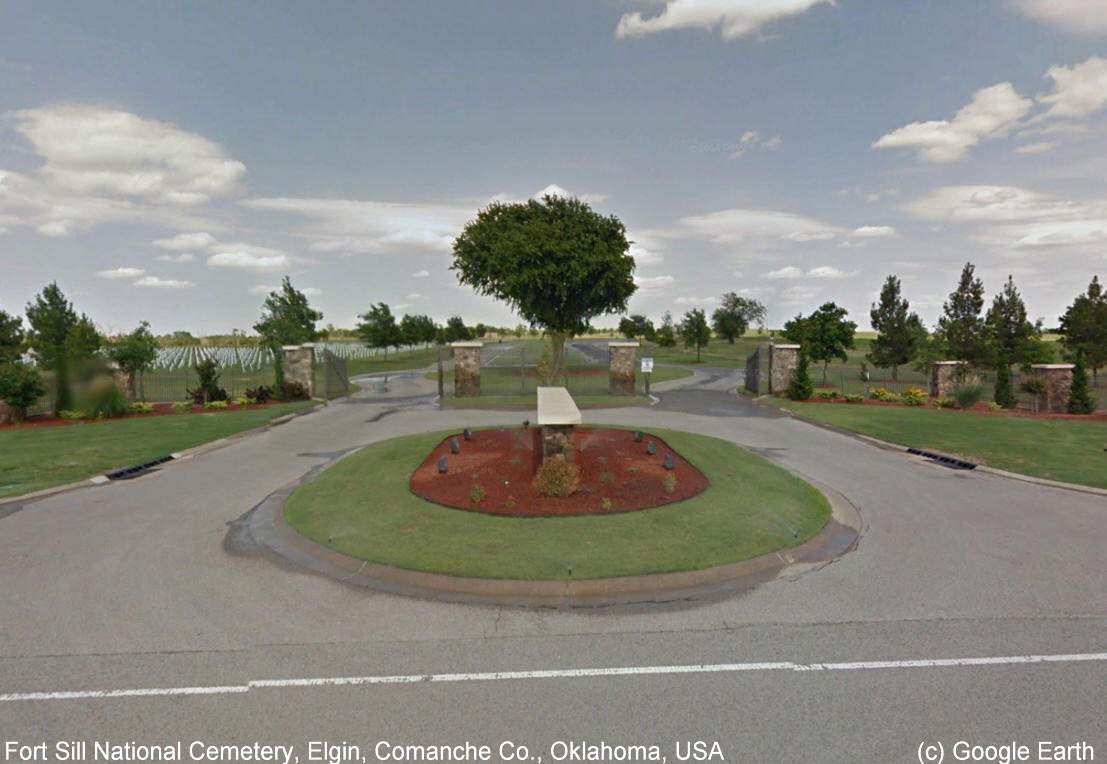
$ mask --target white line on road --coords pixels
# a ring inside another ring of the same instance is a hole
[[[200,695],[241,694],[255,689],[408,684],[427,682],[461,682],[658,675],[779,671],[802,672],[937,668],[1088,662],[1107,662],[1107,653],[1086,653],[1080,654],[1031,655],[965,658],[815,663],[774,662],[564,669],[492,672],[366,676],[354,677],[305,678],[254,680],[242,685],[206,686],[163,688],[37,692],[0,694],[0,702]]]

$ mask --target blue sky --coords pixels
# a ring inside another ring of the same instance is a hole
[[[772,326],[831,299],[847,307],[862,328],[885,275],[897,273],[914,308],[932,325],[965,260],[974,262],[991,296],[1012,273],[1033,315],[1050,323],[1107,263],[1107,8],[1102,0],[1008,0],[910,3],[813,0],[559,0],[555,2],[118,2],[99,4],[7,2],[0,35],[0,308],[16,313],[52,279],[107,332],[150,320],[156,331],[224,332],[253,325],[265,294],[287,273],[336,326],[351,326],[371,302],[387,301],[394,310],[509,325],[517,321],[505,307],[461,287],[448,269],[451,238],[489,200],[521,200],[545,190],[577,195],[627,223],[640,285],[630,309],[653,316],[713,305],[728,290],[763,300]]]

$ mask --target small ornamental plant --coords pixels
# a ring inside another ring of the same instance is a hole
[[[129,406],[129,412],[133,414],[149,414],[154,412],[154,405],[150,403],[135,402]]]
[[[664,491],[668,494],[674,494],[677,484],[677,477],[671,473],[666,475],[663,481],[663,485]]]
[[[540,495],[550,497],[567,497],[576,491],[579,485],[580,475],[580,468],[575,464],[567,462],[563,456],[559,454],[542,464],[536,473],[533,483],[533,487]]]
[[[839,396],[839,392],[836,390],[819,390],[815,392],[815,396],[817,399],[832,400],[836,400]]]
[[[605,483],[609,483],[613,482],[614,478],[613,474],[609,472],[602,472],[600,476],[601,482]]]
[[[613,504],[610,498],[603,498],[601,502],[601,507],[604,512],[607,512],[611,511]]]
[[[863,394],[845,394],[844,398],[845,402],[850,403],[859,403],[863,402],[864,398]]]
[[[480,504],[486,497],[486,490],[478,483],[473,483],[470,492],[470,497],[473,503]]]
[[[224,410],[229,408],[229,403],[225,400],[212,400],[204,404],[204,409],[215,410]]]
[[[181,402],[176,402],[172,404],[172,409],[174,413],[187,413],[191,411],[193,404],[191,401],[183,401]]]
[[[928,392],[919,388],[909,388],[901,394],[902,401],[905,406],[925,406],[928,400]]]
[[[869,395],[870,399],[886,402],[899,402],[902,400],[902,396],[884,388],[875,388],[869,391]]]
[[[936,409],[941,409],[952,408],[956,405],[956,401],[951,397],[943,397],[932,400],[933,404]]]

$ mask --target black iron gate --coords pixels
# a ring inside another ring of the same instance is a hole
[[[322,362],[324,390],[324,398],[328,400],[334,398],[345,396],[349,394],[349,383],[346,360],[325,349],[322,352]]]
[[[744,386],[747,391],[753,395],[759,395],[760,381],[760,348],[758,347],[748,356],[746,360],[745,381]]]

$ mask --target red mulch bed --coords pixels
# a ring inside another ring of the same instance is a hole
[[[105,419],[98,419],[94,418],[75,420],[56,417],[51,413],[29,416],[21,423],[0,425],[0,431],[9,429],[53,427],[93,423],[104,421],[118,421],[123,419],[146,418],[168,415],[178,415],[172,410],[173,403],[154,403],[154,412],[147,414],[127,414],[122,416]],[[232,404],[226,409],[207,409],[202,406],[193,406],[191,410],[181,414],[218,413],[261,409],[280,404],[285,401],[272,401],[265,404],[258,404],[250,406],[240,406]]]
[[[681,501],[700,493],[708,486],[707,478],[660,439],[647,433],[641,443],[635,443],[631,430],[577,428],[575,434],[575,463],[582,468],[579,489],[569,497],[554,498],[539,496],[532,486],[533,477],[540,463],[540,428],[519,428],[475,431],[470,442],[457,435],[462,446],[459,454],[450,454],[450,437],[441,442],[415,471],[410,480],[412,492],[430,501],[459,509],[509,516],[569,516],[634,511]],[[677,481],[673,494],[666,493],[662,484],[666,475],[674,473]],[[487,493],[484,499],[476,503],[470,495],[475,482]],[[672,473],[664,469],[663,459],[666,453],[672,453],[676,465]],[[439,475],[436,462],[443,454],[448,458],[448,473]],[[657,445],[657,454],[646,454],[646,440],[653,440]],[[609,510],[602,509],[605,497],[612,502]],[[610,476],[609,483],[602,480],[605,474]]]
[[[947,407],[940,410],[956,413],[968,413],[1010,417],[1022,417],[1038,419],[1050,419],[1084,421],[1107,421],[1107,410],[1099,410],[1092,414],[1085,415],[1062,413],[1053,413],[1043,412],[1035,414],[1033,411],[1025,409],[994,411],[989,410],[986,403],[979,403],[966,412],[954,407]],[[922,406],[908,407],[899,402],[868,399],[854,403],[848,403],[841,399],[833,400],[810,398],[800,402],[819,404],[836,404],[854,406],[879,406],[939,410],[930,402]]]

